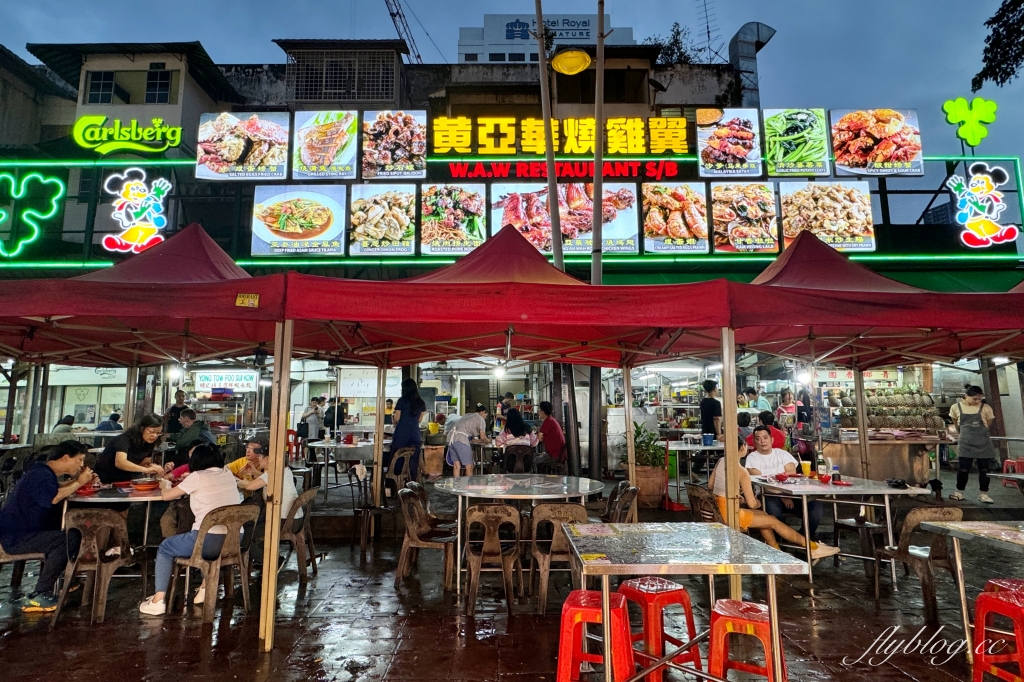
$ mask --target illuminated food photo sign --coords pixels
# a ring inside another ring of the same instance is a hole
[[[971,248],[983,248],[1014,241],[1019,233],[1018,227],[1011,225],[1001,225],[998,220],[1007,206],[1003,193],[996,189],[1008,183],[1010,177],[1002,167],[989,167],[985,162],[976,162],[970,166],[968,180],[958,175],[951,176],[946,183],[956,200],[956,221],[963,229],[960,237],[963,244]]]
[[[870,189],[868,181],[820,182],[805,182],[779,182],[784,248],[788,246],[802,231],[810,231],[823,242],[839,251],[854,252],[873,252],[876,248]]]
[[[777,219],[773,184],[761,182],[738,182],[734,183],[711,183],[714,250],[717,253],[775,253],[779,252]]]
[[[253,256],[282,256],[295,255],[318,256],[340,256],[344,254],[344,239],[346,186],[338,184],[324,185],[279,185],[257,186],[254,193],[251,252]]]
[[[214,180],[257,179],[285,179],[287,170],[290,121],[288,113],[270,112],[246,113],[234,112],[202,113],[198,132],[196,178]]]
[[[832,144],[837,175],[922,175],[924,171],[920,128],[916,110],[906,109],[867,109],[863,110],[830,110]]]
[[[358,143],[358,113],[354,111],[296,111],[295,116],[292,167],[292,179],[356,179],[356,159]]]
[[[828,176],[830,172],[829,147],[829,130],[825,109],[764,109],[764,158],[768,174],[774,176]]]
[[[166,200],[172,188],[172,184],[164,178],[157,178],[148,183],[145,171],[140,168],[128,168],[122,173],[110,174],[104,184],[104,191],[113,196],[111,218],[119,224],[121,231],[119,235],[109,234],[102,239],[102,247],[108,251],[118,253],[139,253],[165,240],[159,233],[168,225],[165,210]]]
[[[428,255],[467,254],[486,240],[486,186],[481,184],[429,184],[423,186],[421,197],[421,254]]]
[[[705,183],[645,183],[641,185],[643,215],[644,249],[646,253],[709,253],[707,206]]]
[[[384,178],[425,178],[427,153],[427,115],[425,111],[364,111],[362,126],[362,179]]]
[[[81,147],[92,150],[102,155],[118,152],[161,153],[170,148],[180,147],[182,135],[182,128],[165,124],[162,118],[152,118],[150,126],[140,125],[139,121],[134,119],[127,122],[115,119],[108,125],[108,117],[104,115],[89,115],[78,118],[72,129],[72,139]]]
[[[350,211],[349,247],[351,256],[390,256],[413,255],[415,246],[416,184],[359,184],[352,187],[352,199]]]
[[[716,108],[712,109],[698,109],[696,113],[699,172],[700,177],[718,178],[729,177],[761,177],[762,165],[759,114],[758,109]]]

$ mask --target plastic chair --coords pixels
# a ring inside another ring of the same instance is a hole
[[[110,581],[116,569],[135,562],[129,541],[126,520],[119,513],[105,509],[71,509],[65,515],[65,527],[67,531],[76,530],[82,534],[78,555],[74,560],[69,560],[64,573],[64,583],[59,596],[57,608],[49,627],[52,632],[65,601],[72,581],[78,571],[89,572],[86,589],[83,593],[83,604],[91,598],[91,611],[90,624],[104,621],[107,596]],[[146,562],[142,561],[143,593],[147,582]],[[107,552],[116,547],[117,554],[107,557]]]
[[[442,518],[435,515],[432,510],[428,497],[427,492],[423,485],[414,481],[407,482],[406,488],[414,492],[419,498],[426,511],[429,523],[432,529],[443,528],[449,528],[454,529],[456,526],[455,519],[451,518]]]
[[[875,566],[874,591],[875,599],[879,599],[880,566],[883,558],[901,562],[910,568],[919,579],[921,583],[926,621],[930,623],[938,622],[938,614],[934,575],[934,566],[948,569],[955,582],[956,578],[955,568],[949,554],[947,541],[944,535],[929,533],[933,541],[929,547],[910,546],[911,535],[918,530],[921,522],[957,522],[963,519],[963,510],[958,507],[919,507],[911,510],[905,519],[901,530],[898,547],[882,547],[875,551]]]
[[[531,473],[533,469],[533,459],[536,453],[535,447],[525,445],[511,445],[504,448],[504,463],[505,473]]]
[[[398,491],[398,495],[405,523],[405,532],[395,579],[395,590],[400,587],[402,579],[410,575],[412,565],[418,557],[418,549],[439,549],[443,551],[443,582],[445,591],[451,590],[454,586],[455,574],[455,550],[456,536],[444,531],[433,529],[430,525],[427,510],[417,493],[405,488]]]
[[[522,570],[519,562],[520,550],[519,544],[521,523],[520,512],[513,506],[502,504],[479,504],[469,507],[466,513],[466,553],[469,570],[466,611],[469,616],[474,615],[481,570],[484,564],[500,564],[504,582],[508,614],[512,615],[514,596],[512,573],[514,567],[519,577],[520,593],[522,592]],[[483,539],[474,539],[473,525],[483,526]],[[512,536],[500,537],[499,531],[502,526],[511,527]]]
[[[1000,592],[1007,591],[1024,592],[1024,579],[1010,578],[995,578],[987,581],[983,590],[985,592]]]
[[[298,436],[297,431],[293,430],[286,430],[286,442],[287,454],[290,461],[293,461],[301,458],[301,440]]]
[[[683,608],[687,625],[688,641],[694,640],[697,636],[690,597],[682,585],[659,577],[644,577],[626,581],[619,586],[618,593],[623,595],[626,599],[639,605],[641,610],[643,627],[643,632],[632,634],[632,642],[643,641],[645,645],[645,652],[657,659],[665,655],[664,645],[666,641],[678,647],[683,645],[682,641],[665,633],[664,626],[664,611],[667,606],[677,605]],[[692,663],[697,670],[702,670],[699,648],[696,644],[672,660],[677,663]],[[651,682],[661,682],[663,673],[660,669],[649,674],[647,679]]]
[[[307,564],[312,564],[312,573],[315,577],[318,572],[316,561],[316,556],[310,522],[313,503],[318,490],[311,489],[303,492],[294,500],[289,510],[287,518],[283,520],[280,535],[280,542],[289,542],[295,549],[300,581],[307,582]],[[296,514],[300,508],[303,512],[301,530],[293,531]]]
[[[713,493],[707,487],[689,483],[684,483],[694,521],[708,523],[713,522],[728,525],[722,516]],[[772,547],[777,547],[777,542],[774,532],[769,528],[758,529],[763,540]]]
[[[9,554],[0,545],[0,566],[7,563],[13,563],[11,582],[11,587],[20,587],[25,562],[30,561],[39,561],[41,564],[45,559],[45,555],[41,553]]]
[[[602,600],[600,591],[574,590],[569,595],[563,605],[562,613],[556,682],[569,682],[579,679],[581,662],[604,663],[603,655],[587,653],[584,649],[586,623],[602,623]],[[613,676],[616,682],[624,682],[635,673],[635,665],[626,600],[621,594],[614,593],[610,595],[611,613],[611,644]]]
[[[1007,459],[1003,462],[1002,469],[1002,473],[1024,473],[1024,461]],[[1019,488],[1017,482],[1003,479],[1002,483],[1003,487],[1010,487]]]
[[[385,505],[388,504],[388,492],[391,487],[396,495],[411,479],[409,472],[409,460],[415,453],[416,448],[412,447],[399,448],[394,454],[384,478]],[[398,473],[394,473],[399,467],[401,463],[401,471]]]
[[[534,570],[539,572],[539,584],[537,614],[542,615],[546,614],[550,569],[552,562],[572,562],[572,556],[570,547],[562,527],[562,523],[587,523],[587,510],[583,505],[575,503],[540,503],[533,508],[531,522],[531,555],[535,562],[530,565],[530,583],[531,590],[534,583]],[[538,539],[541,524],[550,524],[552,528],[551,540]],[[574,589],[580,589],[578,578],[574,571]]]
[[[621,480],[611,490],[608,495],[604,511],[597,518],[588,519],[589,522],[594,523],[602,522],[608,523],[612,517],[618,497],[630,487],[630,482],[627,480]]]
[[[1024,635],[1024,594],[1016,591],[1001,591],[997,592],[981,592],[975,603],[974,635],[975,655],[973,669],[973,682],[982,682],[987,674],[1008,682],[1017,682],[1022,679],[1020,674],[1002,668],[999,664],[1015,664],[1018,670],[1024,672],[1024,650],[1019,645]],[[1005,648],[999,653],[990,653],[991,647],[986,644],[1004,636],[993,633],[991,639],[988,634],[989,617],[996,615],[1004,617],[1013,621],[1014,643],[1011,651],[1005,653]]]
[[[630,517],[633,509],[633,504],[637,497],[639,492],[639,488],[635,486],[626,489],[618,498],[608,522],[611,523],[626,523]]]
[[[718,599],[712,610],[709,656],[709,673],[714,676],[725,679],[729,670],[737,670],[771,679],[771,672],[775,655],[779,657],[783,673],[782,680],[788,680],[783,650],[775,653],[771,640],[768,607],[764,605],[727,599]],[[761,642],[765,652],[765,666],[729,659],[729,638],[730,634],[741,634],[755,637]]]
[[[256,505],[241,504],[221,507],[208,513],[201,524],[193,552],[190,557],[177,557],[174,561],[174,568],[168,601],[168,611],[174,600],[177,578],[180,568],[185,567],[185,602],[189,599],[190,570],[195,567],[201,571],[206,584],[206,597],[203,604],[203,623],[211,623],[219,590],[221,568],[235,566],[239,569],[245,612],[250,610],[249,584],[251,563],[249,559],[248,544],[243,548],[240,542],[241,530],[248,524],[256,524],[260,510]],[[219,524],[227,527],[224,543],[217,557],[208,560],[203,557],[203,545],[210,529]]]

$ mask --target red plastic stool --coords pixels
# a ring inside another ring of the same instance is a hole
[[[975,603],[975,614],[974,635],[975,655],[973,671],[973,682],[982,682],[986,673],[999,679],[1011,682],[1021,682],[1021,676],[997,666],[997,664],[1016,663],[1020,671],[1024,671],[1024,652],[1016,645],[1024,634],[1024,593],[1012,591],[1000,591],[998,592],[984,592],[979,595]],[[987,632],[988,618],[993,615],[1000,615],[1012,620],[1015,635],[1013,651],[1009,653],[989,653],[989,646],[982,644],[987,640],[992,641],[996,638],[989,638]]]
[[[646,653],[659,659],[665,654],[664,645],[666,641],[678,647],[684,645],[683,641],[665,634],[663,612],[667,606],[678,605],[682,607],[686,617],[689,642],[697,638],[689,595],[682,585],[659,577],[645,577],[626,581],[617,589],[627,600],[636,603],[641,607],[643,631],[632,635],[632,642],[644,640]],[[679,663],[690,662],[697,670],[702,670],[699,647],[695,644],[692,648],[676,657],[673,661]],[[662,682],[662,672],[660,668],[646,677],[651,682]]]
[[[583,647],[586,623],[602,623],[602,600],[600,591],[576,590],[571,592],[563,605],[558,659],[557,682],[568,682],[579,679],[581,662],[604,663],[603,655],[585,653]],[[626,600],[621,594],[614,593],[610,595],[611,613],[611,638],[613,674],[616,681],[625,681],[635,673],[635,668]]]
[[[711,639],[709,657],[709,674],[725,679],[728,670],[732,669],[763,676],[770,679],[774,656],[778,655],[781,662],[784,680],[788,680],[783,651],[774,652],[771,641],[768,607],[765,605],[725,599],[721,599],[716,602],[711,615]],[[731,633],[743,634],[757,637],[761,642],[765,651],[765,666],[730,660],[728,639]]]
[[[1019,592],[1024,591],[1024,579],[1006,578],[998,578],[987,581],[983,592],[1003,592],[1007,591],[1014,592]]]
[[[1007,459],[1003,462],[1002,473],[1024,473],[1024,461]],[[1018,484],[1014,481],[1004,479],[1002,482],[1003,487],[1011,487],[1018,488]]]

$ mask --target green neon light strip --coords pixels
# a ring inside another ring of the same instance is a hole
[[[24,261],[20,262],[4,262],[0,263],[0,269],[47,269],[64,268],[87,269],[87,268],[100,269],[113,266],[113,263],[101,261]]]
[[[136,167],[141,166],[146,167],[169,166],[196,166],[196,161],[192,159],[114,160],[110,159],[84,160],[45,160],[34,159],[30,160],[0,160],[0,167]]]

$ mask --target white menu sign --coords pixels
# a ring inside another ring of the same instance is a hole
[[[207,392],[217,388],[227,388],[237,392],[254,392],[258,391],[259,371],[239,371],[237,372],[193,372],[194,385],[197,392]]]

